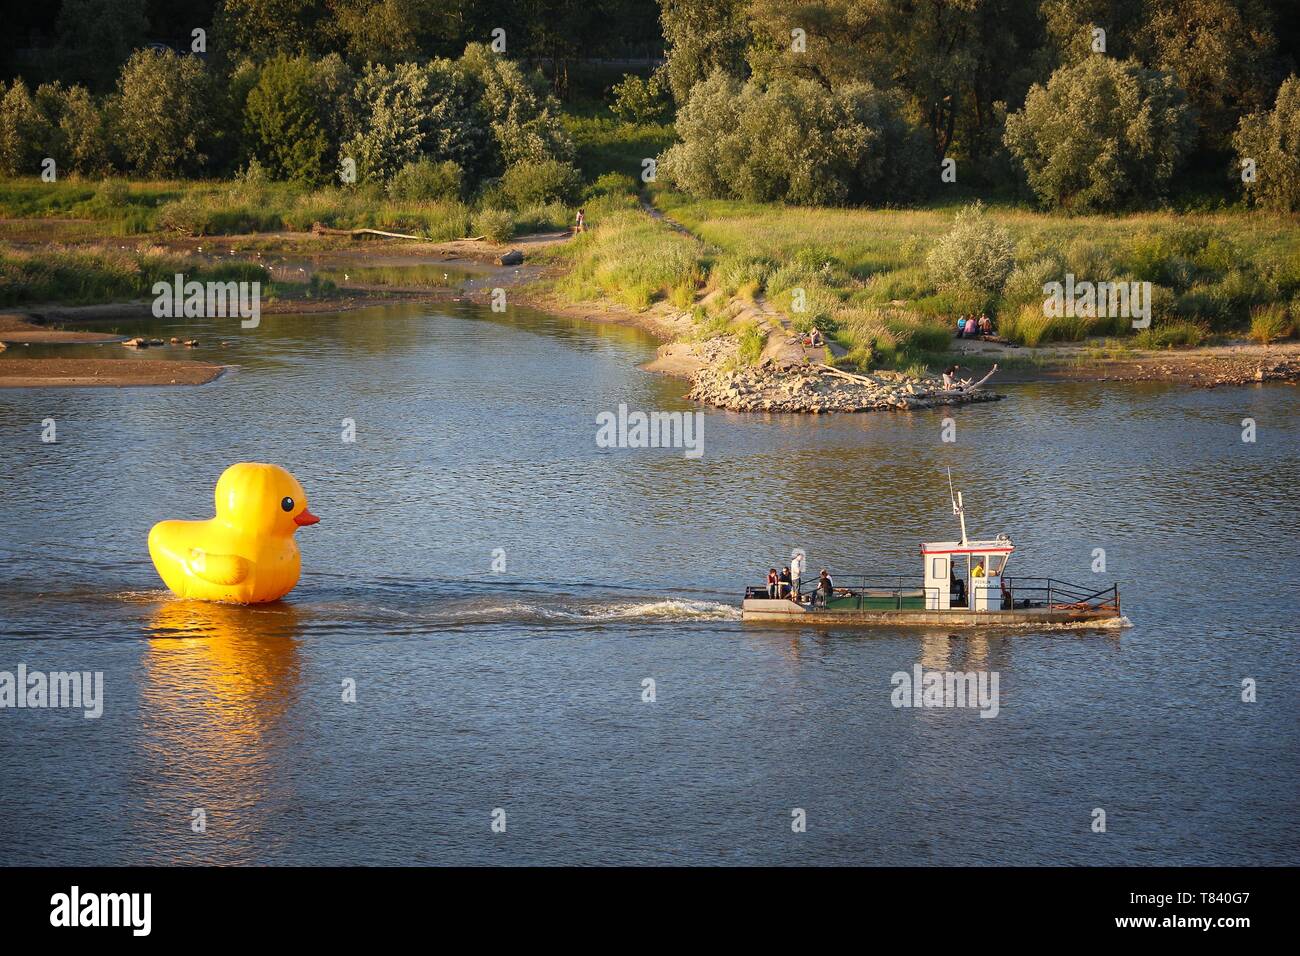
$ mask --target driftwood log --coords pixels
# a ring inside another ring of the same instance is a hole
[[[325,226],[319,222],[315,222],[312,227],[311,232],[316,235],[337,236],[347,236],[351,238],[362,238],[370,236],[418,241],[430,241],[427,236],[422,236],[385,231],[369,228],[345,229],[337,229]],[[478,236],[476,237],[465,237],[460,241],[482,241],[486,236]]]

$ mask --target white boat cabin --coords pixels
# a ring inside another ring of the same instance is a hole
[[[921,547],[925,570],[926,609],[933,610],[967,607],[976,611],[1000,610],[1002,606],[1002,576],[1014,546],[1009,537],[1001,535],[993,539],[973,539],[924,543]]]
[[[949,472],[950,493],[954,515],[960,519],[961,540],[925,543],[921,547],[925,570],[925,587],[927,610],[962,608],[977,611],[1001,610],[1002,606],[1002,577],[1014,546],[1009,536],[1002,534],[992,539],[971,539],[967,537],[963,495],[953,491]]]

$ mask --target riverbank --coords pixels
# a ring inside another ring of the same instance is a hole
[[[169,253],[235,263],[266,262],[268,256],[306,256],[321,272],[338,278],[306,295],[291,283],[276,282],[277,296],[262,307],[265,314],[345,311],[394,302],[470,300],[487,304],[496,288],[506,289],[508,301],[580,319],[637,326],[664,342],[645,370],[690,381],[690,398],[736,411],[823,412],[913,408],[991,400],[999,396],[986,390],[947,390],[932,370],[951,363],[961,363],[966,381],[980,379],[995,361],[1000,366],[990,385],[1037,381],[1115,381],[1158,380],[1186,386],[1214,386],[1300,380],[1300,343],[1290,340],[1266,346],[1241,341],[1183,350],[1134,348],[1124,339],[1104,339],[1030,347],[949,341],[952,352],[932,354],[932,361],[902,370],[873,368],[860,375],[843,344],[832,339],[825,346],[809,347],[799,318],[755,288],[732,290],[702,277],[690,296],[653,294],[645,307],[634,307],[599,289],[591,299],[574,299],[571,282],[583,244],[592,245],[591,233],[571,243],[569,234],[553,231],[497,245],[481,241],[422,242],[384,239],[348,240],[297,233],[168,240],[162,247]],[[37,304],[0,315],[0,342],[41,344],[110,342],[124,337],[83,327],[151,317],[150,304],[144,300],[90,305]],[[70,359],[46,366],[41,384],[57,384],[61,374],[72,384],[174,384],[146,373],[105,375],[102,370]],[[445,286],[357,281],[348,270],[361,275],[378,264],[397,276],[403,269],[442,266],[458,272]],[[651,229],[672,235],[675,242],[699,242],[674,223],[633,210]],[[501,257],[515,248],[525,255],[523,265],[500,266]],[[203,373],[177,377],[176,385],[212,380]],[[11,382],[23,377],[9,371],[3,378]]]

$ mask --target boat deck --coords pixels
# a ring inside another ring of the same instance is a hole
[[[1006,578],[996,591],[979,589],[979,597],[956,607],[943,608],[938,590],[911,586],[902,577],[889,581],[861,579],[857,586],[837,587],[829,600],[821,601],[808,586],[801,587],[798,599],[769,597],[765,587],[748,587],[742,606],[742,620],[806,624],[922,626],[988,626],[1045,623],[1082,623],[1120,618],[1121,614],[1117,584],[1096,591],[1050,578]]]

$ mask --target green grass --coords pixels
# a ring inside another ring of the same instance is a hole
[[[0,247],[0,305],[7,306],[51,302],[86,304],[128,300],[152,295],[152,286],[159,281],[171,281],[177,272],[201,281],[269,281],[267,271],[254,263],[226,263],[210,265],[188,257],[175,255],[154,247],[129,250],[119,249],[69,249],[56,247],[33,252]]]
[[[767,332],[756,323],[751,321],[742,324],[737,331],[737,361],[744,365],[753,365],[757,363],[763,351],[767,337]]]
[[[435,242],[468,236],[476,209],[458,201],[393,201],[377,189],[330,187],[308,191],[287,183],[230,181],[113,181],[110,189],[98,182],[70,180],[47,184],[34,177],[0,181],[0,218],[88,220],[96,224],[92,237],[104,238],[155,233],[203,236],[310,230],[316,221],[332,228],[371,228],[419,235]],[[571,219],[571,211],[558,204],[522,209],[506,238],[518,231],[563,229]]]
[[[1264,345],[1269,345],[1272,341],[1292,335],[1294,329],[1286,306],[1280,303],[1275,303],[1269,305],[1256,307],[1251,314],[1250,337]]]
[[[576,302],[607,296],[635,309],[644,309],[658,299],[672,296],[676,302],[682,300],[684,288],[694,289],[701,282],[700,245],[696,240],[680,234],[636,209],[626,198],[607,197],[589,205],[587,211],[591,230],[569,243],[555,248],[550,254],[553,258],[569,262],[570,272],[557,282],[557,291]]]
[[[1249,328],[1252,308],[1290,300],[1300,292],[1300,234],[1293,217],[1235,209],[1187,213],[1154,212],[1100,216],[1063,216],[1007,204],[989,206],[988,216],[1011,232],[1018,265],[1002,294],[942,291],[934,287],[923,264],[928,247],[951,227],[957,204],[906,210],[814,208],[722,200],[699,201],[660,187],[654,191],[656,206],[700,237],[708,245],[716,285],[742,295],[757,287],[804,326],[831,319],[836,339],[850,351],[853,362],[898,365],[926,352],[946,350],[958,314],[988,312],[1003,333],[1025,344],[1080,340],[1097,335],[1133,336],[1129,322],[1117,319],[1048,319],[1042,316],[1042,284],[1072,271],[1078,281],[1141,280],[1153,282],[1153,316],[1161,330],[1147,337],[1165,343],[1218,333],[1242,333]],[[798,288],[809,302],[809,312],[802,317],[791,310],[793,291]],[[943,327],[946,341],[939,345],[937,333],[922,344],[912,329]]]

